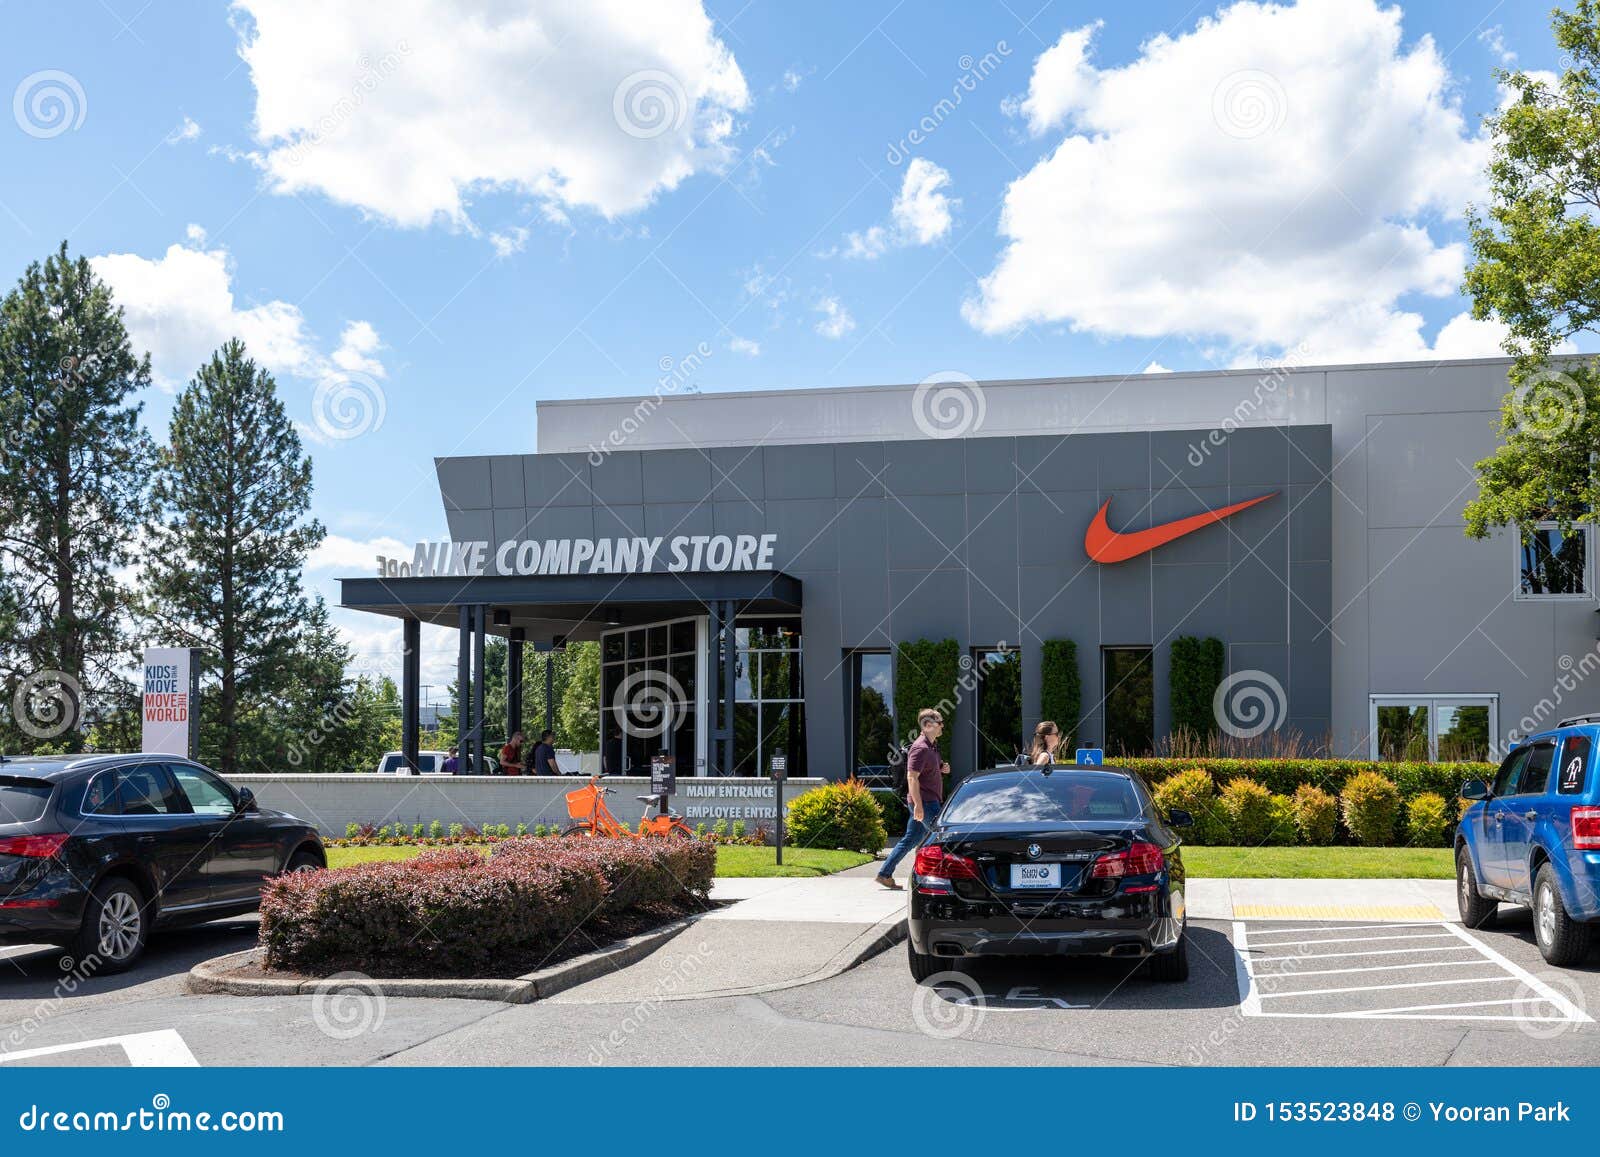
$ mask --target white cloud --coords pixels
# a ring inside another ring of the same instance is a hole
[[[392,537],[380,537],[368,540],[360,540],[340,535],[328,534],[307,556],[306,569],[311,571],[324,570],[338,571],[344,577],[376,573],[376,559],[379,555],[410,560],[413,548]]]
[[[760,356],[761,346],[759,342],[736,335],[728,341],[728,350],[752,357]]]
[[[1167,367],[1156,361],[1150,361],[1142,372],[1148,374],[1168,373],[1171,372]]]
[[[488,238],[497,256],[503,259],[511,256],[523,250],[530,235],[529,229],[523,226],[514,226],[504,231],[490,233]],[[552,223],[567,224],[565,217],[557,207],[555,211],[559,216],[559,220],[552,219]]]
[[[1427,36],[1404,48],[1398,8],[1380,9],[1373,0],[1304,0],[1293,8],[1241,2],[1202,20],[1189,34],[1151,38],[1126,65],[1098,68],[1087,62],[1094,28],[1071,30],[1037,61],[1027,99],[1015,106],[1038,131],[1065,127],[1065,139],[1007,190],[1000,227],[1008,246],[963,310],[970,323],[988,334],[1059,321],[1100,336],[1180,336],[1233,349],[1285,349],[1307,340],[1319,361],[1334,347],[1369,358],[1425,348],[1419,315],[1398,306],[1407,295],[1454,296],[1463,273],[1464,246],[1430,236],[1431,223],[1456,218],[1480,190],[1487,143],[1469,130],[1454,97],[1452,78],[1436,45]]]
[[[661,0],[645,5],[606,0],[579,5],[548,0],[523,5],[486,0],[404,0],[330,4],[320,0],[234,0],[241,27],[241,53],[256,89],[254,156],[275,192],[314,191],[406,227],[442,221],[471,228],[467,203],[475,193],[507,190],[613,217],[636,211],[699,170],[720,166],[730,157],[735,115],[750,100],[743,74],[698,0]]]
[[[789,67],[783,74],[781,82],[784,89],[791,94],[797,91],[805,77],[809,75],[811,70],[803,72],[794,67]]]
[[[221,345],[235,336],[244,342],[251,357],[270,372],[312,379],[328,378],[348,371],[383,377],[382,365],[372,356],[380,346],[376,330],[363,320],[347,324],[338,347],[330,354],[322,354],[298,306],[277,299],[241,309],[235,302],[228,251],[173,244],[160,258],[148,259],[132,253],[111,254],[90,258],[94,272],[110,286],[136,350],[150,352],[154,381],[169,392],[181,388]]]
[[[932,244],[948,235],[953,225],[952,210],[961,203],[943,191],[951,184],[947,170],[920,156],[909,162],[900,190],[892,202],[889,226],[874,225],[863,232],[850,233],[846,237],[844,256],[874,260],[891,248]]]
[[[190,117],[185,115],[180,123],[165,137],[165,144],[172,145],[197,140],[202,134],[202,127]]]
[[[1517,58],[1517,53],[1509,48],[1505,41],[1502,26],[1497,24],[1484,29],[1476,37],[1498,60],[1504,67],[1510,67]]]
[[[185,233],[186,239],[192,246],[202,246],[207,238],[207,232],[204,227],[196,223],[191,223],[186,226]]]
[[[855,329],[856,323],[846,307],[834,296],[829,295],[820,299],[814,308],[823,318],[814,326],[817,333],[829,339],[840,339]]]

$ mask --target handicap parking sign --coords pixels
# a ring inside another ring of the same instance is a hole
[[[1076,749],[1075,761],[1078,765],[1093,766],[1103,765],[1104,757],[1103,749],[1094,747]]]

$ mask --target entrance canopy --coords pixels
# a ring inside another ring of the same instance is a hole
[[[342,607],[450,627],[458,627],[460,607],[488,607],[492,613],[484,630],[492,634],[536,641],[564,635],[568,641],[597,640],[605,630],[659,621],[688,613],[699,613],[718,602],[733,602],[743,614],[794,614],[801,610],[801,581],[781,572],[702,572],[510,576],[385,578],[375,577],[340,579]]]

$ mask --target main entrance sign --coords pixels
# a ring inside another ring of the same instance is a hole
[[[1137,531],[1117,532],[1111,529],[1108,522],[1109,499],[1100,507],[1085,534],[1085,550],[1092,560],[1102,563],[1115,563],[1131,559],[1203,527],[1217,522],[1275,496],[1277,491],[1262,496]]]
[[[419,542],[410,561],[377,555],[377,574],[382,577],[474,577],[488,575],[674,573],[688,571],[772,571],[777,534],[742,534],[601,538],[573,538],[534,540]]]

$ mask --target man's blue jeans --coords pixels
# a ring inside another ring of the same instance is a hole
[[[929,800],[924,803],[924,821],[919,822],[914,816],[909,817],[905,833],[889,854],[878,874],[882,878],[892,877],[894,870],[900,861],[919,846],[937,818],[941,807],[941,801]]]

